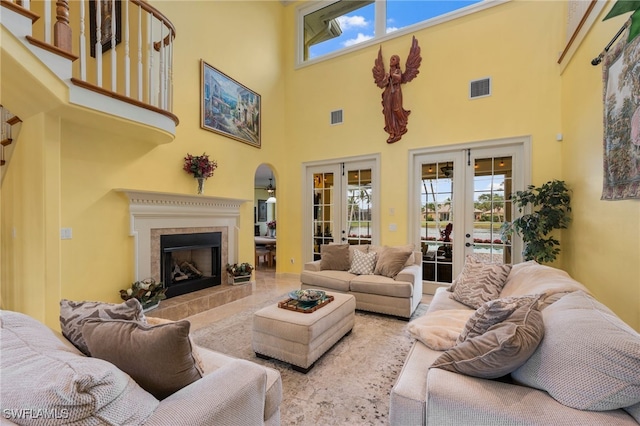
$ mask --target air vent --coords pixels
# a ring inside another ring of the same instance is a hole
[[[469,87],[469,95],[470,99],[473,99],[482,97],[486,97],[491,95],[491,78],[485,78],[477,80],[471,81]]]
[[[333,125],[342,124],[343,122],[343,110],[341,109],[339,110],[331,111],[330,120],[330,124]]]

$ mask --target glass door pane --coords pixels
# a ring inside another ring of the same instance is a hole
[[[454,228],[453,224],[454,188],[454,161],[444,162],[437,161],[432,163],[422,164],[421,177],[421,250],[423,254],[423,280],[445,283],[451,283],[453,278],[453,250]]]
[[[306,178],[305,205],[311,207],[311,211],[305,209],[305,220],[303,242],[305,248],[304,261],[317,260],[321,258],[321,245],[333,243],[358,245],[363,244],[379,244],[378,230],[380,225],[374,201],[379,195],[376,185],[378,160],[365,158],[348,162],[339,162],[308,166],[305,172]]]
[[[319,172],[313,174],[313,219],[312,223],[313,245],[313,260],[320,260],[320,255],[321,245],[330,243],[334,241],[335,217],[336,210],[335,205],[335,196],[334,192],[335,186],[335,173],[331,172]]]
[[[511,210],[510,202],[506,196],[512,192],[513,184],[513,162],[511,156],[499,157],[490,157],[476,158],[474,162],[473,189],[473,213],[469,212],[473,217],[472,242],[467,240],[467,254],[473,254],[484,262],[495,263],[512,263],[511,242],[502,240],[500,229],[503,222],[512,218],[506,216]]]
[[[354,245],[367,244],[371,244],[372,240],[372,176],[371,169],[350,169],[346,171],[347,178],[346,193],[346,204],[347,208],[346,221],[346,236],[348,243]]]

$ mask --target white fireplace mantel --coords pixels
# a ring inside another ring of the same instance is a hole
[[[139,280],[152,276],[152,243],[151,238],[152,230],[171,229],[206,228],[226,228],[228,237],[226,259],[230,263],[235,263],[238,256],[238,243],[240,208],[242,204],[251,200],[170,193],[124,189],[116,189],[116,191],[125,194],[129,201],[130,225],[130,235],[134,236],[135,254],[135,279]]]

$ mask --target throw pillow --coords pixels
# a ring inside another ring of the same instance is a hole
[[[580,410],[603,411],[632,406],[640,402],[640,335],[605,306],[583,291],[577,291],[566,295],[543,310],[545,337],[538,349],[524,365],[511,374],[517,382],[545,391],[560,403]]]
[[[502,322],[512,315],[514,311],[524,305],[528,305],[539,300],[543,295],[533,295],[529,296],[502,298],[486,302],[471,315],[460,335],[457,341],[460,343],[468,339],[484,334],[489,328],[498,323]]]
[[[544,335],[544,326],[541,313],[537,308],[537,299],[531,299],[530,302],[519,307],[508,317],[504,321],[489,327],[485,333],[474,337],[469,337],[444,353],[432,364],[432,368],[438,368],[475,377],[490,379],[498,378],[510,373],[525,363],[538,346]]]
[[[353,252],[353,260],[349,272],[358,275],[368,275],[373,274],[375,267],[376,263],[376,259],[377,253],[375,252],[366,253],[357,250]]]
[[[92,318],[117,319],[139,321],[144,322],[145,318],[141,304],[137,299],[130,299],[122,303],[117,304],[100,302],[84,301],[77,302],[65,299],[60,300],[60,321],[61,331],[63,335],[67,339],[82,352],[86,355],[90,355],[82,333],[82,325],[87,319]]]
[[[453,299],[472,308],[477,309],[485,302],[498,298],[512,267],[510,264],[493,264],[480,262],[471,255],[467,256],[463,270],[456,280],[455,288],[450,296]]]
[[[384,246],[378,254],[374,274],[386,276],[390,278],[394,278],[404,268],[406,263],[413,252],[405,247],[392,247]]]
[[[455,346],[459,335],[465,326],[471,314],[469,310],[444,309],[427,313],[409,322],[407,330],[415,339],[420,341],[431,349],[439,351],[448,350]]]
[[[159,401],[135,383],[132,378],[108,362],[83,355],[69,344],[64,343],[51,329],[34,319],[21,313],[2,310],[0,314],[2,319],[0,368],[1,374],[0,399],[3,409],[37,409],[32,413],[58,413],[57,423],[51,418],[39,416],[29,417],[16,417],[8,419],[20,424],[127,425],[144,424],[158,406]]]
[[[192,346],[189,337],[190,323],[184,320],[155,326],[150,326],[136,322],[116,320],[91,319],[84,322],[82,331],[92,356],[108,361],[131,376],[139,385],[157,398],[162,399],[201,378],[202,374],[192,353]]]
[[[393,246],[401,251],[410,251],[411,255],[407,259],[404,266],[410,266],[414,264],[416,260],[414,256],[415,244],[407,244],[400,246]],[[384,250],[385,246],[381,246],[371,245],[369,251],[374,251],[378,253]]]
[[[321,246],[321,253],[320,270],[331,270],[346,271],[350,268],[349,253],[349,244],[327,244]]]
[[[204,375],[204,363],[201,356],[197,346],[191,334],[189,334],[189,339],[191,344],[192,350],[192,354],[195,360],[198,370]],[[150,317],[146,317],[146,323],[150,326],[154,326],[162,324],[167,324],[174,323],[175,321],[167,319],[156,317],[152,317],[148,316]]]

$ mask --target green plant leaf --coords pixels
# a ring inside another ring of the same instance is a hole
[[[618,0],[613,6],[609,13],[604,17],[603,21],[620,15],[626,13],[640,9],[640,0]]]
[[[511,223],[505,222],[501,229],[508,233],[515,233],[521,236],[525,244],[523,254],[524,260],[535,260],[541,262],[553,262],[560,252],[559,246],[560,242],[552,236],[546,236],[556,229],[562,229],[567,227],[571,220],[569,215],[570,209],[570,191],[565,182],[560,180],[554,180],[537,187],[530,185],[526,191],[518,191],[512,195],[513,204],[517,207],[520,212],[528,205],[533,206],[533,211],[514,219]]]
[[[629,29],[629,33],[628,37],[627,42],[631,42],[634,38],[640,34],[640,10],[636,10],[631,16],[631,24]]]

